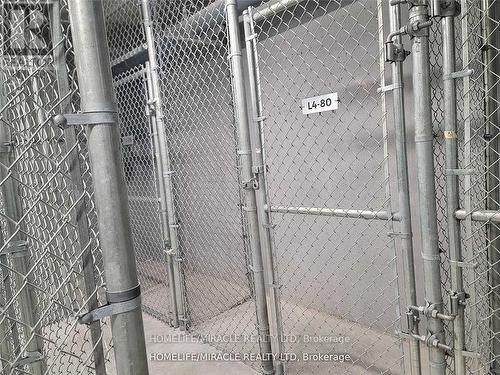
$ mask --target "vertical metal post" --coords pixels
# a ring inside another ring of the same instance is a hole
[[[153,101],[155,106],[158,137],[160,158],[161,160],[163,187],[165,194],[165,198],[167,218],[165,219],[169,226],[170,246],[168,253],[172,267],[174,278],[174,284],[170,287],[174,290],[177,309],[177,318],[183,328],[186,328],[188,323],[186,313],[186,309],[184,289],[184,281],[182,273],[181,264],[182,258],[180,252],[178,230],[179,224],[175,210],[171,167],[170,156],[167,141],[164,118],[156,53],[154,42],[154,36],[152,27],[151,12],[149,5],[149,0],[142,0],[142,9],[148,52],[152,87]]]
[[[498,153],[500,144],[498,126],[498,103],[497,86],[498,82],[496,70],[495,27],[494,23],[495,15],[496,1],[488,0],[481,0],[482,34],[483,41],[482,45],[484,104],[484,130],[487,147],[486,156],[486,175],[487,209],[495,211],[500,210],[500,170]],[[500,374],[500,317],[498,313],[500,308],[500,229],[496,223],[488,223],[488,262],[491,268],[489,272],[490,298],[490,311],[492,312],[490,320],[490,329],[493,333],[491,339],[492,344],[491,373]]]
[[[113,123],[90,125],[87,130],[88,146],[92,169],[94,188],[94,196],[98,215],[100,242],[103,254],[104,275],[106,282],[108,300],[112,298],[123,298],[124,294],[138,289],[137,271],[131,233],[128,198],[123,170],[118,123]],[[83,112],[92,113],[116,113],[105,27],[102,1],[70,0],[69,6],[76,65],[81,96],[81,107]],[[141,308],[137,308],[131,311],[112,316],[111,323],[117,373],[121,375],[148,375],[148,370],[143,323]]]
[[[456,72],[455,55],[455,40],[454,19],[456,14],[450,10],[441,19],[443,46],[443,83],[444,105],[444,124],[446,179],[446,192],[447,218],[451,282],[450,296],[451,300],[451,314],[455,317],[453,321],[454,363],[456,375],[466,375],[465,358],[463,354],[465,347],[465,326],[464,319],[465,297],[462,268],[458,262],[463,262],[460,227],[460,223],[454,214],[459,208],[459,182],[457,173],[458,165],[457,118],[457,100],[455,80],[451,75]]]
[[[78,143],[75,128],[68,125],[64,130],[64,137],[71,180],[74,186],[73,198],[77,203],[71,220],[76,224],[79,245],[81,250],[85,289],[88,300],[87,307],[90,311],[98,307],[97,291],[93,256],[91,250],[90,230],[88,224],[87,209],[84,196],[84,185],[78,151],[74,146]],[[60,105],[61,113],[70,113],[72,107],[69,81],[66,62],[66,46],[62,28],[60,2],[56,0],[50,4],[50,21],[53,50],[54,66],[58,88],[59,98],[65,98]],[[90,330],[93,348],[94,366],[97,375],[102,375],[106,374],[104,352],[100,322],[96,321],[90,324]]]
[[[230,47],[230,55],[236,126],[237,124],[238,151],[240,174],[244,204],[243,208],[247,225],[252,262],[251,269],[253,277],[255,291],[257,322],[258,327],[260,350],[263,356],[262,367],[264,374],[275,374],[274,368],[271,343],[263,264],[262,249],[260,241],[261,237],[256,202],[256,189],[258,189],[258,176],[252,172],[252,148],[250,136],[250,128],[248,118],[248,110],[244,80],[244,74],[237,5],[236,0],[226,0],[226,10],[228,34],[228,40]]]
[[[464,131],[463,148],[463,163],[465,167],[472,166],[472,146],[471,148],[472,134],[471,124],[472,120],[471,111],[471,79],[468,75],[463,78],[462,97],[463,95],[463,127]],[[468,329],[470,350],[477,350],[479,347],[479,329],[478,312],[476,307],[478,299],[481,298],[475,282],[468,283],[469,303],[471,307],[468,311],[470,326]],[[471,40],[470,28],[471,20],[475,16],[469,12],[469,5],[474,7],[474,4],[469,4],[469,0],[461,0],[461,9],[462,15],[461,19],[462,53],[462,68],[466,69],[470,68],[470,49],[472,45]],[[473,234],[472,216],[468,214],[463,223],[463,229],[464,237],[467,241],[466,254],[462,255],[467,259],[473,259],[476,255]],[[472,211],[472,178],[471,174],[465,174],[463,184],[463,207],[467,213]],[[479,359],[480,358],[476,357],[469,360],[469,368],[472,373],[478,372],[481,367]],[[465,271],[470,281],[476,278],[476,271],[475,267],[467,267]]]
[[[387,243],[387,247],[392,253],[394,257],[391,263],[395,283],[394,292],[395,301],[400,301],[400,286],[398,270],[399,249],[397,246],[397,236],[388,233],[395,234],[395,220],[393,220],[393,208],[391,174],[390,168],[391,160],[391,153],[389,143],[388,116],[387,103],[387,94],[385,90],[379,89],[380,94],[380,101],[379,103],[381,111],[380,125],[382,129],[383,151],[384,186],[386,201],[384,205],[387,212],[391,215],[386,223],[389,240]],[[385,57],[383,51],[385,50],[384,29],[384,15],[383,0],[377,0],[378,43],[380,52],[378,56],[380,76],[379,80],[381,87],[386,87],[386,70]],[[405,353],[404,340],[400,338],[399,343],[401,354],[399,363],[402,374],[406,372],[405,361]],[[396,302],[395,311],[395,316],[396,320],[402,328],[401,309],[401,304]],[[410,341],[409,346],[413,345]]]
[[[263,261],[268,290],[267,294],[270,317],[270,325],[273,348],[273,352],[277,359],[275,363],[275,370],[277,375],[283,374],[284,370],[281,355],[283,351],[282,339],[284,338],[282,323],[280,297],[280,287],[276,268],[274,264],[273,252],[271,212],[265,208],[269,206],[268,197],[268,189],[266,181],[266,173],[265,152],[263,142],[263,125],[264,119],[262,108],[256,44],[257,42],[251,8],[243,12],[243,13],[249,83],[249,90],[252,109],[249,116],[253,169],[257,179],[258,187],[255,191],[258,217],[262,239],[261,243],[263,255]]]
[[[154,158],[157,169],[159,201],[160,215],[162,230],[164,249],[166,253],[170,250],[171,242],[168,217],[167,202],[166,198],[167,194],[164,182],[165,171],[162,160],[160,149],[159,129],[155,108],[151,108],[151,104],[155,102],[154,90],[153,89],[150,63],[146,62],[146,86],[149,102],[146,107],[146,112],[151,123],[151,131],[153,136]],[[171,254],[165,254],[167,263],[169,284],[170,298],[171,325],[175,328],[179,327],[177,300],[175,286],[175,280],[173,263],[175,262]]]
[[[412,42],[414,105],[416,156],[420,214],[421,244],[423,263],[426,305],[431,309],[442,312],[443,306],[441,288],[440,251],[438,245],[438,238],[434,168],[433,137],[431,105],[430,78],[429,45],[429,27],[431,23],[429,20],[427,0],[414,0],[409,11],[409,20],[410,24],[408,28],[411,32]],[[429,375],[445,375],[446,361],[444,350],[429,344]],[[443,321],[437,317],[427,316],[428,330],[426,342],[430,343],[435,340],[444,344],[444,330]]]
[[[403,61],[395,61],[392,63],[393,105],[397,178],[400,224],[400,230],[402,234],[400,242],[401,251],[403,255],[404,294],[406,306],[417,306],[417,300],[413,243],[413,234],[411,216],[407,151],[406,140],[406,126],[403,79]],[[421,375],[420,342],[410,336],[409,349],[409,357],[411,375]],[[400,4],[390,6],[390,27],[392,33],[401,29],[401,11]],[[411,310],[407,310],[407,316],[409,329],[412,334],[419,335],[419,317]],[[394,41],[402,47],[402,37],[398,34]]]

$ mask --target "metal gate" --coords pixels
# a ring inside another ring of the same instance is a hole
[[[254,132],[254,163],[262,154],[263,176],[268,184],[265,208],[272,223],[269,227],[275,259],[275,275],[279,273],[281,333],[298,341],[284,342],[281,351],[297,353],[301,361],[290,361],[286,367],[287,373],[365,373],[369,370],[396,373],[402,370],[402,342],[393,334],[401,329],[398,278],[392,213],[388,138],[384,97],[377,90],[384,81],[380,53],[382,33],[381,4],[374,1],[359,1],[351,3],[302,1],[298,2],[283,2],[250,10],[245,13],[245,35],[252,106],[250,125]],[[315,360],[314,353],[329,353],[332,357],[327,361]]]
[[[161,109],[165,126],[165,141],[168,146],[173,198],[176,220],[173,234],[177,237],[177,261],[182,271],[180,279],[184,305],[179,311],[180,324],[220,349],[229,352],[256,352],[256,340],[214,340],[209,337],[230,337],[257,336],[253,290],[247,266],[248,246],[247,233],[242,216],[235,134],[235,127],[227,46],[227,33],[220,26],[225,24],[224,4],[220,3],[210,7],[208,17],[190,18],[203,6],[201,2],[159,2],[152,3],[152,34],[157,52],[158,82],[161,100],[157,108]]]
[[[173,315],[171,308],[168,265],[166,259],[160,204],[159,200],[157,159],[155,155],[154,138],[154,130],[149,111],[150,99],[148,88],[147,70],[146,65],[141,64],[114,77],[114,86],[118,107],[125,174],[129,197],[132,231],[136,252],[139,279],[141,284],[143,299],[143,310],[168,323],[172,323]]]

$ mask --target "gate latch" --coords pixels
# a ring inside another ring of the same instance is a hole
[[[259,187],[258,179],[255,176],[248,181],[243,182],[242,187],[243,185],[243,189],[248,190],[257,190]]]
[[[406,57],[410,55],[410,52],[404,49],[403,45],[401,44],[396,43],[392,40],[385,42],[385,61],[388,62],[401,62],[405,61]]]

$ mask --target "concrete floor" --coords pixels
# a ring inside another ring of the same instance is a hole
[[[399,340],[393,335],[331,315],[284,302],[283,311],[286,318],[284,327],[286,335],[297,337],[298,341],[285,343],[284,352],[297,354],[299,360],[286,363],[287,375],[342,375],[385,374],[398,375],[402,373],[399,361],[402,355]],[[189,353],[258,353],[258,345],[254,342],[224,343],[219,345],[215,343],[209,344],[200,341],[197,335],[232,335],[242,337],[255,334],[255,327],[251,318],[254,309],[253,302],[249,301],[192,327],[192,335],[174,328],[146,313],[143,314],[150,375],[187,374],[193,375],[228,374],[257,375],[260,361],[214,361],[170,360],[165,355]],[[92,374],[91,361],[91,342],[87,329],[71,321],[60,321],[44,328],[44,337],[51,339],[45,341],[45,350],[49,353],[47,363],[51,374]],[[303,353],[342,353],[350,355],[352,361],[344,363],[325,361],[304,361],[300,359]],[[112,350],[108,344],[112,341],[108,321],[103,326],[103,341],[106,358],[107,375],[116,375]],[[328,343],[307,343],[302,339],[304,335],[320,335],[350,338],[349,343],[334,344]]]
[[[400,359],[402,355],[401,342],[395,337],[394,330],[398,328],[391,324],[384,330],[377,329],[372,325],[361,324],[309,307],[302,306],[290,301],[282,300],[282,314],[284,321],[284,334],[288,337],[294,338],[298,341],[284,343],[284,352],[293,353],[300,357],[305,353],[332,353],[349,354],[352,361],[345,363],[326,361],[293,361],[286,364],[288,374],[338,375],[343,374],[357,375],[368,374],[401,374]],[[236,305],[221,312],[212,317],[194,321],[191,331],[196,335],[208,336],[213,335],[233,335],[237,337],[247,337],[256,336],[255,303],[251,300]],[[251,342],[212,343],[216,348],[206,344],[154,343],[150,335],[167,336],[173,334],[177,336],[180,332],[169,327],[164,323],[144,313],[147,346],[148,353],[169,352],[207,352],[252,353],[259,353],[258,343]],[[160,374],[166,368],[178,371],[189,367],[190,371],[200,371],[204,374],[210,369],[218,370],[227,367],[230,374],[253,373],[259,368],[259,362],[231,363],[204,363],[150,362],[151,374]],[[303,339],[304,335],[343,337],[349,338],[350,343],[336,344],[306,343]],[[160,301],[166,297],[164,289],[148,288],[143,291],[145,301]],[[201,280],[208,285],[213,285],[215,280],[210,280],[205,277]],[[228,287],[222,290],[233,290],[235,287]],[[234,366],[238,366],[238,372],[233,372]],[[210,306],[206,305],[206,312],[210,311]]]
[[[152,360],[150,356],[160,353],[213,353],[220,352],[210,345],[192,341],[198,341],[190,335],[170,327],[147,314],[144,314],[144,320],[150,375],[165,375],[169,374],[182,375],[202,375],[223,374],[254,375],[258,373],[248,366],[240,362],[184,362],[170,361]],[[165,339],[174,338],[181,342],[170,343],[166,342],[158,342],[160,337]]]
[[[284,344],[284,352],[293,353],[299,357],[299,361],[292,361],[286,364],[287,374],[292,375],[343,375],[386,374],[397,375],[402,374],[400,360],[402,354],[400,342],[394,335],[315,310],[282,301],[282,312],[285,319],[284,330],[285,336],[290,339],[295,338],[297,342],[288,342]],[[193,328],[197,333],[204,334],[229,332],[239,336],[252,334],[251,326],[244,321],[254,310],[253,302],[249,301],[223,313]],[[352,360],[344,363],[333,361],[306,361],[300,360],[304,353],[330,353],[349,354]],[[336,344],[328,343],[306,343],[303,335],[349,338],[349,342]],[[225,351],[248,352],[254,352],[258,350],[256,344],[231,344],[224,347]]]

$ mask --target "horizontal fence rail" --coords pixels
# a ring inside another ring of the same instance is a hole
[[[379,220],[389,220],[400,221],[399,213],[392,214],[385,211],[378,211],[347,209],[334,209],[328,208],[306,207],[292,207],[276,206],[266,207],[266,209],[271,212],[308,215],[329,216],[351,218],[358,218],[370,220],[376,219]]]

